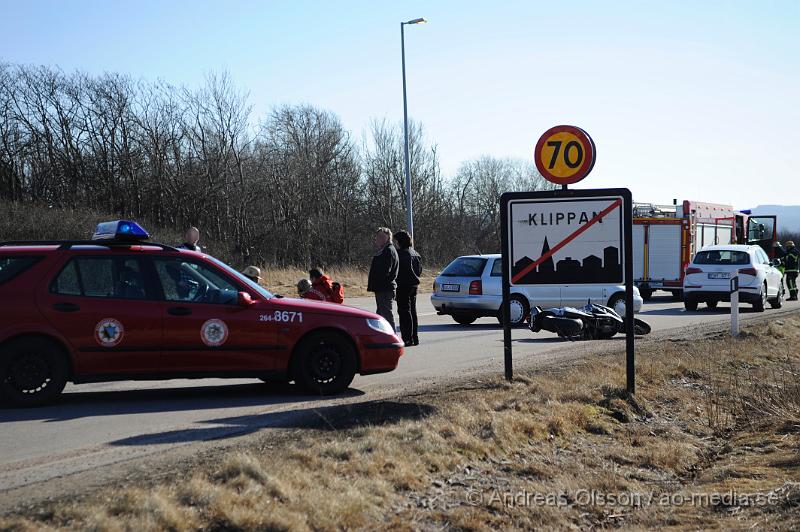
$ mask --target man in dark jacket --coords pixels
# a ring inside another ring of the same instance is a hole
[[[394,331],[395,325],[392,308],[392,301],[394,301],[399,264],[398,254],[392,242],[392,234],[390,229],[382,227],[376,231],[374,243],[377,250],[376,254],[373,256],[369,273],[367,290],[375,294],[377,308],[376,313],[385,318],[390,324]]]
[[[798,301],[798,291],[797,280],[800,269],[800,251],[791,240],[786,243],[786,253],[784,259],[785,270],[785,275],[787,282],[787,287],[790,293],[789,301]]]
[[[421,257],[413,248],[413,239],[407,231],[399,231],[393,236],[397,247],[399,260],[399,270],[397,280],[397,304],[402,338],[406,346],[419,345],[418,332],[418,323],[416,307],[416,295],[422,272]]]

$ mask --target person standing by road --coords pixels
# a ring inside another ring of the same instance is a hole
[[[788,288],[790,294],[789,301],[798,301],[798,292],[797,281],[800,264],[800,251],[795,245],[793,241],[786,241],[786,254],[784,258],[785,270],[784,268]]]
[[[197,227],[193,226],[186,230],[185,237],[185,241],[179,247],[179,249],[185,249],[194,251],[198,252],[202,252],[201,248],[198,244],[200,237],[200,233]]]
[[[395,297],[399,264],[398,254],[395,247],[392,243],[392,234],[390,228],[381,227],[375,232],[374,245],[377,250],[376,254],[373,256],[369,273],[367,290],[375,294],[377,308],[376,313],[386,319],[395,331],[395,325],[392,308],[392,302]]]
[[[413,241],[411,235],[405,231],[399,231],[394,234],[394,240],[397,247],[399,262],[396,297],[402,338],[406,346],[412,346],[419,345],[418,332],[418,322],[416,306],[416,297],[422,271],[421,257],[413,248]]]

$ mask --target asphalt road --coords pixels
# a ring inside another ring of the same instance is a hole
[[[183,446],[250,433],[266,427],[291,427],[293,418],[320,407],[344,402],[363,401],[385,392],[400,393],[405,389],[475,372],[491,370],[502,371],[502,330],[495,319],[483,318],[468,326],[460,326],[447,316],[437,316],[426,295],[419,298],[421,345],[407,349],[396,371],[387,374],[356,378],[349,392],[342,397],[324,399],[299,395],[292,386],[269,387],[255,380],[182,380],[147,382],[121,382],[68,386],[60,404],[36,409],[0,409],[0,500],[15,489]],[[702,310],[687,314],[680,303],[673,303],[667,298],[658,298],[646,304],[639,316],[651,324],[654,332],[729,320],[729,306],[721,305],[716,311]],[[534,335],[524,328],[513,332],[515,361],[527,365],[576,355],[576,344],[561,341],[548,332]],[[374,310],[370,299],[350,299],[348,304]],[[756,315],[746,308],[742,317],[744,321]],[[800,304],[786,303],[785,308],[800,309]]]

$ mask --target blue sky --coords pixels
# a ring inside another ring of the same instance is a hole
[[[228,70],[238,86],[249,91],[255,117],[264,116],[274,104],[308,103],[335,111],[357,138],[372,118],[402,119],[399,21],[425,16],[430,24],[407,27],[406,38],[410,115],[422,123],[439,148],[444,174],[453,175],[461,161],[485,154],[529,159],[538,136],[551,126],[564,123],[581,126],[593,136],[599,153],[593,173],[577,187],[627,186],[637,201],[669,203],[673,198],[723,202],[742,208],[767,203],[800,205],[800,154],[798,132],[800,84],[800,1],[550,2],[371,2],[139,1],[135,2],[0,0],[0,60],[16,63],[44,64],[96,73],[112,71],[196,87],[210,71]]]

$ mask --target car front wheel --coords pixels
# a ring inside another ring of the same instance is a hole
[[[774,309],[778,309],[782,308],[784,300],[785,294],[784,289],[782,283],[778,288],[778,293],[776,297],[770,301],[770,306]]]
[[[357,369],[357,355],[352,344],[340,335],[335,333],[321,332],[313,333],[304,339],[298,347],[293,367],[293,374],[295,382],[310,393],[325,395],[339,393],[347,389],[354,377]]]
[[[0,350],[0,395],[4,401],[15,406],[27,407],[45,404],[57,398],[65,386],[68,378],[68,363],[61,348],[49,340],[42,338],[23,338],[10,343]]]

